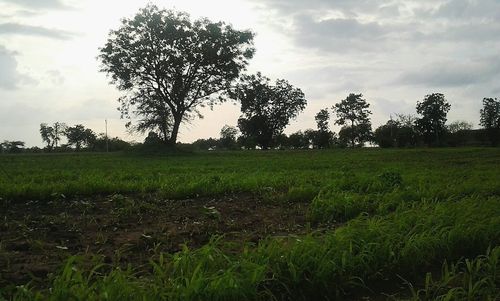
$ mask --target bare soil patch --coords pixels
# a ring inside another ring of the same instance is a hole
[[[257,242],[265,237],[307,233],[310,229],[306,219],[307,203],[290,203],[274,204],[249,196],[242,195],[182,200],[162,200],[153,195],[141,196],[112,195],[112,196],[70,200],[62,197],[50,202],[33,201],[17,202],[3,202],[0,208],[0,287],[11,284],[23,284],[31,280],[44,281],[49,273],[54,272],[71,255],[102,256],[105,263],[120,265],[132,264],[135,268],[146,264],[151,257],[159,252],[177,252],[186,244],[189,248],[197,248],[207,243],[213,235],[224,235],[224,240],[238,242]]]

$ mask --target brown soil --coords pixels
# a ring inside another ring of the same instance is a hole
[[[301,203],[272,204],[250,196],[226,196],[218,198],[211,198],[184,200],[161,200],[154,196],[130,196],[114,195],[107,197],[98,197],[91,199],[68,200],[63,197],[51,202],[32,201],[9,203],[4,200],[0,207],[0,287],[9,284],[23,284],[31,280],[44,281],[49,273],[53,272],[71,255],[98,255],[104,258],[105,263],[120,265],[131,264],[135,267],[147,264],[150,257],[161,252],[175,252],[180,250],[184,244],[191,248],[195,248],[207,243],[213,235],[224,235],[224,240],[238,242],[256,242],[268,236],[281,236],[306,233],[308,226],[306,220],[307,204]]]

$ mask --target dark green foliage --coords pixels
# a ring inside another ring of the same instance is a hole
[[[109,151],[112,152],[119,151],[123,151],[131,148],[131,144],[128,142],[124,141],[117,137],[109,138],[107,138],[104,133],[103,135],[101,132],[93,143],[92,148],[94,151],[101,152]]]
[[[54,147],[57,148],[62,136],[63,136],[67,128],[66,124],[58,122],[56,122],[51,126],[50,126],[45,123],[40,124],[40,134],[42,139],[47,145],[46,147],[49,151],[53,149]]]
[[[441,144],[446,133],[446,129],[445,124],[447,120],[447,114],[451,107],[451,106],[446,100],[443,94],[439,93],[434,93],[425,96],[424,100],[422,102],[418,102],[416,108],[418,114],[422,116],[415,121],[418,129],[422,135],[426,144],[432,146],[437,146]]]
[[[290,134],[287,140],[287,147],[288,147],[292,149],[308,149],[310,145],[310,137],[309,132],[304,133],[301,131],[300,131]]]
[[[307,102],[304,94],[299,88],[295,88],[285,80],[279,79],[272,85],[270,79],[258,73],[255,75],[245,75],[237,85],[230,93],[232,98],[238,100],[241,104],[241,109],[242,115],[238,121],[238,126],[242,134],[242,139],[251,141],[262,148],[267,149],[273,146],[273,142],[277,136],[281,134],[291,119],[295,118],[305,107]]]
[[[390,119],[386,124],[381,126],[376,129],[373,135],[373,139],[375,143],[384,148],[389,147],[413,147],[417,145],[418,141],[418,135],[414,125],[412,124],[405,124],[401,119],[395,120]]]
[[[495,99],[491,98],[483,98],[483,107],[480,111],[480,125],[484,127],[488,134],[491,144],[496,146],[500,141],[500,100]]]
[[[160,9],[151,4],[140,10],[133,18],[123,19],[121,27],[110,32],[108,41],[100,51],[99,59],[102,63],[102,71],[110,75],[113,83],[121,90],[128,94],[120,98],[121,112],[124,117],[136,115],[143,119],[133,129],[141,131],[153,130],[161,134],[163,140],[167,139],[171,145],[175,144],[181,122],[197,116],[199,106],[212,105],[219,100],[223,100],[224,91],[228,89],[232,81],[237,78],[254,54],[253,41],[253,33],[246,31],[239,31],[222,22],[212,22],[206,19],[191,21],[186,13]],[[211,98],[216,93],[218,97]]]
[[[372,137],[371,124],[369,123],[360,123],[362,124],[357,124],[353,126],[349,125],[342,127],[339,133],[339,143],[341,146],[358,147],[362,147],[367,141],[371,141]]]
[[[25,142],[21,141],[12,141],[4,140],[4,142],[0,143],[0,152],[3,153],[10,153],[14,154],[16,153],[20,153],[24,150],[25,144]]]
[[[354,94],[352,93],[343,100],[332,107],[337,117],[335,124],[344,126],[339,133],[339,138],[341,142],[351,147],[360,146],[371,139],[371,123],[369,117],[372,112],[368,110],[369,106],[362,94]]]
[[[403,183],[403,179],[400,173],[395,171],[386,171],[379,175],[379,179],[384,187],[397,187],[402,185]]]
[[[236,149],[238,148],[237,144],[237,140],[238,130],[236,127],[226,125],[221,129],[220,134],[219,146],[223,149]]]
[[[79,124],[72,127],[66,127],[65,134],[69,145],[74,146],[78,152],[82,147],[87,147],[91,148],[96,140],[98,138],[93,131],[89,129],[86,129],[83,125]]]
[[[329,121],[330,115],[328,109],[325,108],[325,109],[320,110],[315,116],[315,120],[317,124],[317,127],[319,131],[326,132],[330,130],[329,127]]]
[[[309,139],[314,147],[312,148],[317,148],[321,149],[328,148],[332,147],[335,142],[335,135],[329,128],[329,121],[330,115],[328,109],[325,108],[319,111],[315,116],[315,120],[317,124],[317,131],[311,131],[309,134],[310,138]]]

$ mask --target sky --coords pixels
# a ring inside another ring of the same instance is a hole
[[[105,132],[105,120],[108,119],[108,134],[129,141],[143,141],[143,136],[128,133],[117,109],[120,93],[99,70],[98,52],[107,39],[109,31],[118,28],[123,17],[131,17],[149,2],[160,7],[188,12],[193,19],[203,17],[232,24],[237,29],[250,29],[256,34],[255,41],[256,54],[249,64],[247,73],[261,72],[272,79],[285,79],[304,91],[309,105],[296,120],[291,121],[285,132],[289,133],[315,127],[314,115],[322,108],[330,108],[351,93],[362,93],[371,106],[374,129],[398,113],[415,114],[415,104],[431,93],[443,93],[452,106],[447,121],[465,120],[477,127],[483,97],[500,97],[500,0],[421,0],[417,1],[385,0],[218,0],[206,1],[184,0],[0,0],[0,140],[22,140],[29,146],[42,146],[39,130],[40,123],[64,122],[69,125],[82,124],[98,133]],[[182,126],[179,136],[180,142],[191,142],[199,138],[218,137],[221,128],[226,124],[235,126],[240,113],[237,104],[229,102],[201,112],[204,117]]]

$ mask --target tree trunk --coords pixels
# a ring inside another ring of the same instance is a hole
[[[354,148],[355,146],[355,137],[354,124],[354,120],[351,120],[351,147]]]
[[[178,133],[181,121],[182,121],[182,116],[176,115],[174,115],[174,123],[171,134],[170,138],[168,141],[171,146],[175,146],[176,144]]]

